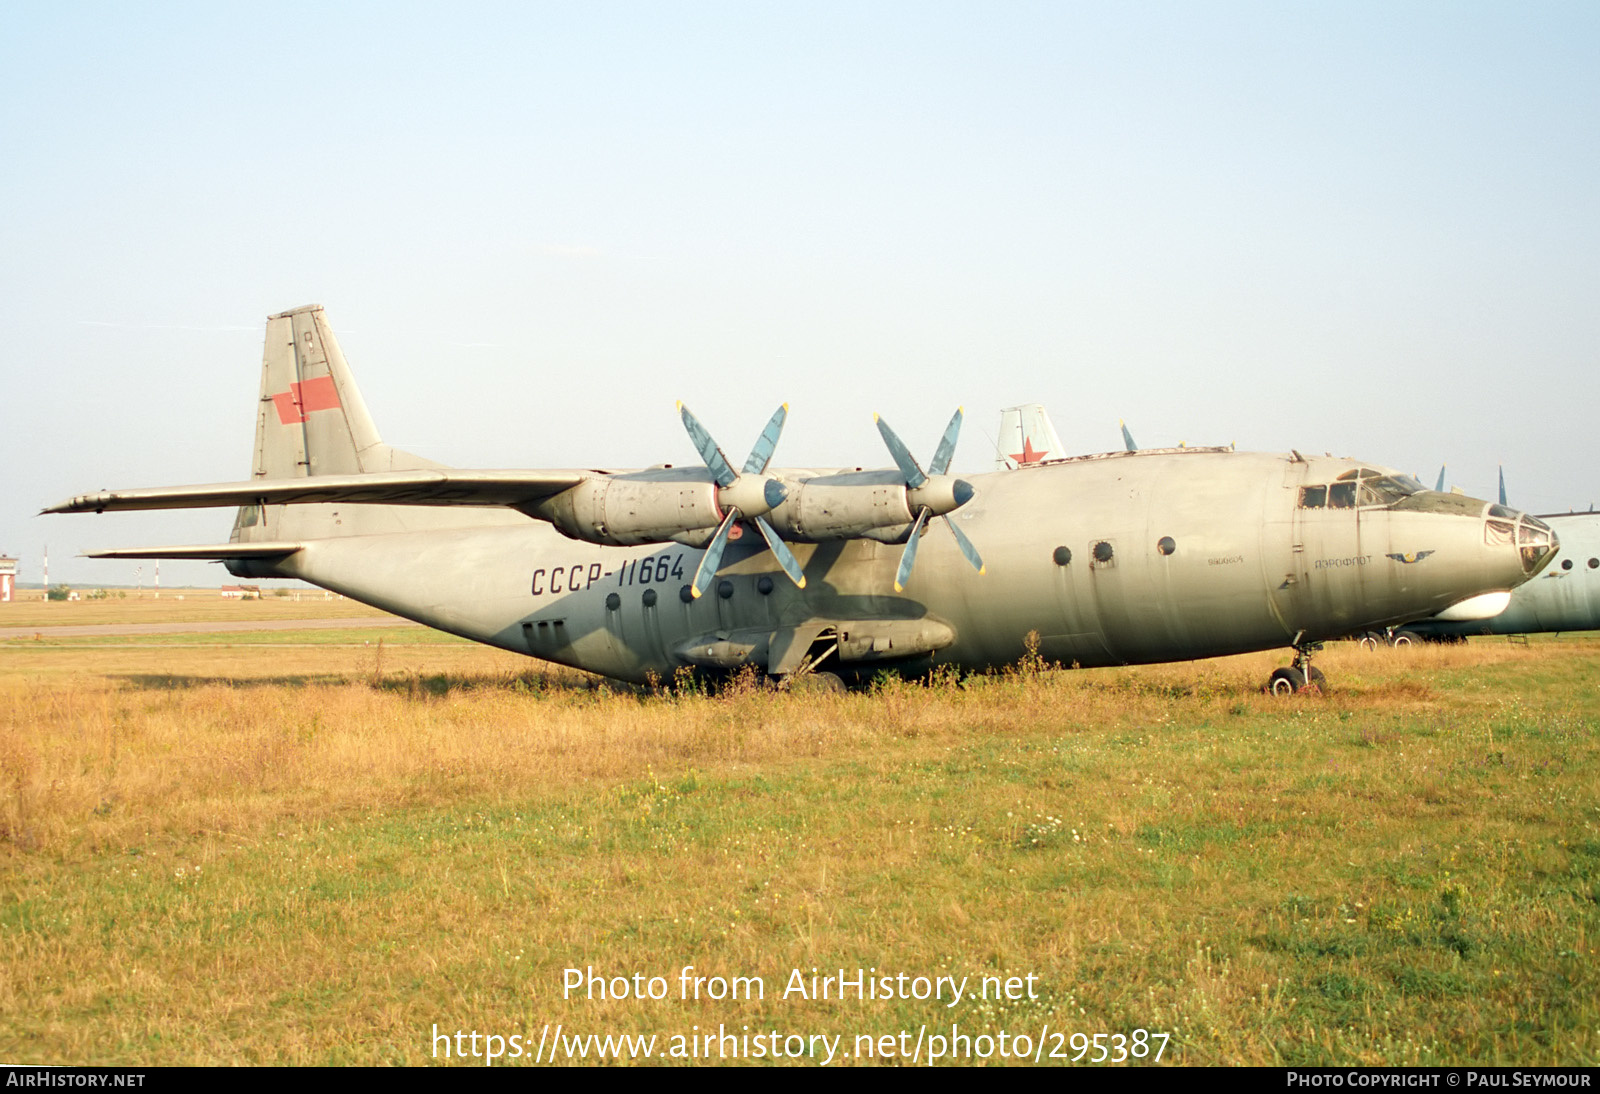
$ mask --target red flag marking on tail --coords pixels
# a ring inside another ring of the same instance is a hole
[[[286,425],[304,422],[309,413],[320,410],[338,408],[340,404],[336,388],[330,376],[323,376],[300,383],[291,383],[289,392],[274,394],[272,398],[281,423]]]

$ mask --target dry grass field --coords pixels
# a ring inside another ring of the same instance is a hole
[[[157,599],[150,590],[118,596],[122,590],[110,590],[106,598],[51,602],[45,600],[40,590],[22,590],[20,600],[0,606],[0,628],[38,628],[46,634],[52,626],[174,622],[215,622],[384,617],[385,612],[339,597],[325,598],[321,591],[301,592],[299,597],[274,595],[270,589],[259,600],[224,599],[216,589],[167,590]]]
[[[101,1064],[328,1063],[516,1063],[609,1055],[589,1034],[654,1036],[654,1056],[792,1058],[840,1064],[935,1052],[1062,1061],[1160,1044],[1163,1064],[1600,1063],[1600,642],[1498,642],[1372,655],[1331,647],[1321,661],[1336,686],[1329,696],[1273,700],[1257,690],[1279,658],[1267,654],[1174,666],[883,683],[873,694],[639,693],[419,631],[323,632],[271,648],[237,635],[214,645],[0,643],[0,1059]],[[793,974],[848,975],[969,978],[962,1001],[784,995]],[[565,997],[567,968],[660,979],[665,999]],[[692,977],[761,978],[762,999],[682,999]],[[978,998],[982,977],[1034,977],[1020,998]]]

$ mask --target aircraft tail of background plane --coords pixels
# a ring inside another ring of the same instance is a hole
[[[1002,409],[997,456],[997,468],[1003,470],[1036,464],[1050,460],[1059,460],[1067,455],[1043,406],[1039,404],[1026,404]]]

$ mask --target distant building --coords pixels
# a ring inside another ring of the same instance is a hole
[[[0,556],[0,603],[10,603],[14,597],[15,580],[17,575],[18,564],[17,559],[5,556]]]
[[[260,589],[258,585],[223,585],[220,590],[222,598],[239,599],[260,599]]]

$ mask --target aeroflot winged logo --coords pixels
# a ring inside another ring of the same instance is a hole
[[[1435,552],[1431,550],[1411,553],[1388,553],[1387,557],[1403,564],[1409,564],[1419,562],[1423,560]]]
[[[338,408],[340,404],[337,391],[331,376],[322,376],[300,383],[292,383],[288,392],[273,394],[272,398],[281,423],[286,425],[304,422],[309,413],[320,410]]]

